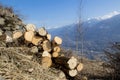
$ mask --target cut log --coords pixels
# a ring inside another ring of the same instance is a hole
[[[59,45],[62,44],[62,39],[59,37],[58,36],[54,37],[54,39],[55,43]]]
[[[25,32],[24,37],[26,41],[31,42],[32,42],[32,40],[34,36],[34,32],[32,31],[27,31],[29,32]]]
[[[47,32],[44,27],[40,27],[42,28],[38,29],[38,32],[40,36],[46,36],[47,34]]]
[[[68,57],[64,57],[60,56],[62,57],[53,58],[54,63],[60,65],[61,65],[68,69],[72,69],[76,68],[77,64],[77,59],[73,57],[69,58]]]
[[[13,39],[17,39],[21,37],[23,34],[21,31],[16,31],[14,32],[13,33]]]
[[[69,76],[74,77],[77,75],[77,70],[75,69],[71,70],[69,70]]]
[[[61,50],[59,46],[55,46],[53,50],[55,52],[60,52]]]
[[[66,76],[71,78],[76,76],[78,73],[76,69],[67,69],[62,66],[61,69],[66,75]]]
[[[46,68],[44,69],[51,67],[52,63],[52,61],[50,57],[43,57],[41,63],[43,68]]]
[[[13,42],[12,33],[13,32],[7,31],[5,32],[6,36],[6,42]]]
[[[58,74],[60,79],[65,80],[67,80],[63,78],[66,78],[65,73],[61,71],[58,73],[56,74]]]
[[[46,51],[45,50],[42,54],[42,57],[50,57],[51,59],[51,54]]]
[[[35,25],[31,24],[27,24],[25,27],[27,31],[33,31],[34,32],[36,28]]]
[[[47,39],[50,40],[51,40],[51,35],[49,34],[47,34]]]
[[[46,40],[45,40],[42,45],[44,51],[46,51],[50,52],[52,49],[51,50],[51,45],[50,41]]]
[[[32,43],[35,45],[39,45],[39,42],[40,44],[43,40],[44,39],[38,36],[34,36],[32,40]]]
[[[67,63],[69,64],[70,69],[74,69],[77,65],[77,59],[76,58],[72,56],[68,61]]]
[[[59,53],[57,52],[53,52],[52,55],[52,57],[58,57],[59,55]]]
[[[76,69],[78,70],[76,71],[81,71],[83,69],[83,65],[84,64],[80,63],[78,64]]]

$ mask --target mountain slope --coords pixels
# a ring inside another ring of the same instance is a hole
[[[112,42],[120,41],[120,30],[119,32],[120,28],[120,14],[117,13],[117,14],[104,19],[99,19],[99,20],[95,18],[91,19],[89,19],[89,20],[82,23],[84,39],[84,48],[85,52],[89,52],[87,53],[94,52],[100,52],[104,50],[102,49],[104,49]],[[50,29],[49,30],[50,33],[55,36],[54,34],[55,34],[63,38],[63,46],[69,48],[75,49],[76,47],[76,37],[78,33],[77,32],[77,28],[78,24],[71,24],[73,25],[69,25],[62,27],[58,28]],[[80,38],[79,40],[79,48],[81,48],[80,45],[81,45]]]

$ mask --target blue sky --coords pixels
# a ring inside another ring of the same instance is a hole
[[[80,1],[82,0],[0,0],[0,3],[4,4],[2,5],[12,6],[15,10],[15,11],[23,16],[23,20],[27,23],[32,23],[36,25],[37,27],[44,26],[51,28],[52,27],[59,27],[64,25],[73,24],[71,23],[76,23],[78,20],[80,9]],[[83,0],[82,4],[82,8],[81,13],[82,13],[81,18],[82,16],[82,20],[87,20],[87,18],[90,18],[105,15],[114,11],[120,11],[120,0]]]

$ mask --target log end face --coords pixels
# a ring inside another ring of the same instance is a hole
[[[52,58],[53,56],[54,58],[59,56],[59,53],[57,52],[53,52],[52,54]]]
[[[26,41],[32,42],[33,36],[34,36],[34,32],[32,31],[27,31],[29,32],[25,32],[24,37]]]
[[[79,63],[77,67],[77,70],[80,71],[83,69],[83,64],[81,63]]]
[[[27,24],[25,27],[27,31],[35,31],[36,28],[35,25],[31,24]]]
[[[38,31],[39,35],[42,36],[46,36],[47,34],[47,32],[44,27],[41,27]]]
[[[74,70],[69,70],[69,76],[73,77],[77,75],[77,70],[76,69]]]
[[[72,69],[74,69],[77,65],[77,59],[75,57],[71,57],[68,61],[67,63],[69,64],[69,68]]]
[[[54,37],[55,44],[56,42],[58,45],[62,44],[62,39],[59,37],[58,36]]]

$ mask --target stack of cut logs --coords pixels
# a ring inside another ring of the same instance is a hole
[[[20,31],[16,31],[11,35],[13,36],[6,37],[6,41],[9,42],[11,42],[12,39],[15,40],[19,39],[17,38],[22,38],[22,34],[24,37],[25,43],[30,44],[32,44],[32,48],[35,48],[36,47],[40,52],[42,56],[41,63],[44,68],[48,68],[52,66],[54,67],[59,66],[61,70],[63,70],[65,73],[66,74],[72,77],[76,76],[78,73],[78,71],[81,71],[83,67],[84,66],[80,63],[78,63],[77,59],[74,57],[73,56],[70,58],[63,56],[62,57],[60,53],[61,49],[60,46],[62,43],[62,39],[60,37],[56,36],[51,40],[51,35],[49,34],[48,33],[45,29],[46,28],[42,27],[36,31],[35,25],[31,24],[29,24],[25,26],[26,31],[25,29],[24,33]]]
[[[0,8],[0,41],[4,41],[7,47],[11,47],[22,46],[30,47],[33,53],[42,53],[40,54],[42,58],[41,61],[41,63],[43,67],[48,68],[52,66],[60,69],[67,75],[71,77],[73,77],[77,75],[79,71],[81,71],[83,68],[83,64],[78,62],[76,58],[73,56],[70,58],[63,56],[62,57],[60,53],[61,49],[60,45],[62,44],[62,39],[60,37],[56,36],[52,39],[51,40],[51,35],[48,33],[44,27],[42,27],[38,29],[36,29],[35,25],[31,24],[24,25],[20,19],[19,20],[18,16],[14,15],[12,10],[8,8],[8,9],[1,8],[1,5]],[[15,44],[17,45],[14,45]]]

